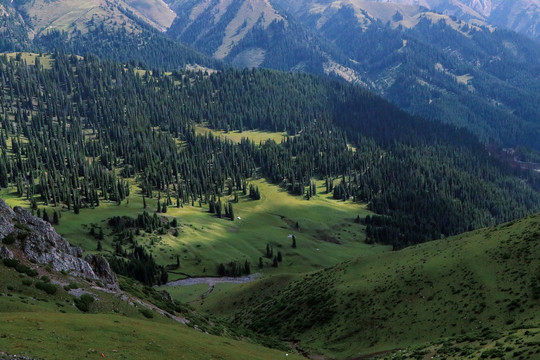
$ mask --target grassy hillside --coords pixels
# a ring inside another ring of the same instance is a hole
[[[425,359],[440,358],[460,360],[466,358],[473,359],[537,359],[540,355],[540,329],[539,327],[524,329],[515,329],[507,332],[497,333],[485,333],[477,338],[468,336],[462,336],[451,339],[446,339],[428,344],[396,351],[375,356],[376,358],[397,359]]]
[[[242,195],[234,208],[236,219],[232,221],[218,218],[208,212],[208,205],[198,206],[169,207],[166,214],[159,214],[170,219],[176,218],[179,223],[179,235],[175,236],[170,232],[161,235],[142,232],[137,238],[138,243],[144,245],[161,265],[175,263],[176,255],[180,255],[181,267],[170,274],[170,279],[184,277],[181,272],[194,276],[217,275],[217,264],[237,260],[251,262],[252,272],[281,273],[312,271],[333,265],[360,255],[378,253],[390,250],[387,246],[365,244],[364,226],[354,222],[358,215],[363,217],[371,213],[363,207],[353,203],[333,200],[330,194],[324,194],[323,184],[319,182],[319,194],[309,200],[289,194],[279,187],[264,180],[256,180],[249,183],[258,186],[261,193],[261,200],[252,200]],[[104,202],[97,209],[82,209],[79,215],[66,211],[61,212],[60,224],[55,229],[73,244],[94,252],[97,246],[97,239],[89,235],[91,226],[101,227],[105,233],[105,238],[102,242],[105,253],[113,253],[112,235],[106,221],[113,216],[125,216],[135,217],[145,211],[139,189],[133,185],[130,196],[120,204]],[[281,250],[284,260],[277,269],[271,266],[272,259],[264,258],[264,269],[258,269],[259,257],[264,256],[266,244],[270,244],[276,253]],[[16,197],[14,193],[4,190],[0,195],[11,206],[20,205],[29,208],[29,203]],[[147,199],[147,211],[155,212],[157,199]],[[296,236],[297,248],[293,249],[291,235]],[[55,208],[46,208],[50,214]]]
[[[53,282],[70,280],[78,293],[90,293],[97,299],[91,304],[89,313],[82,313],[74,304],[75,297],[60,285],[56,285],[56,293],[51,295],[35,288],[35,283],[40,279],[22,275],[0,263],[0,321],[2,325],[0,339],[0,347],[3,355],[13,355],[34,357],[48,359],[87,358],[96,359],[104,356],[108,358],[169,359],[175,358],[196,359],[276,359],[285,358],[300,359],[301,357],[294,354],[285,355],[286,351],[270,350],[259,345],[211,335],[179,323],[160,315],[154,311],[147,311],[143,317],[143,306],[132,306],[118,296],[93,289],[83,280],[68,279],[65,275],[46,273],[53,278]]]
[[[301,346],[339,358],[346,358],[374,352],[419,345],[439,339],[452,338],[457,344],[460,337],[466,336],[470,342],[482,342],[504,336],[504,332],[517,328],[537,330],[540,318],[540,215],[515,222],[405,249],[401,251],[365,257],[305,276],[279,291],[265,292],[250,284],[232,290],[218,301],[207,300],[206,307],[212,312],[222,314],[238,323],[267,334],[278,334],[281,339],[300,339]],[[533,341],[527,347],[538,351],[538,343]]]

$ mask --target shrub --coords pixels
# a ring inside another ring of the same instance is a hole
[[[15,259],[9,259],[5,258],[7,259],[3,259],[3,262],[5,266],[15,268],[18,264],[19,266],[19,261]]]
[[[144,308],[146,309],[139,309],[139,312],[144,316],[149,319],[153,318],[154,316],[153,312],[151,310]]]
[[[26,286],[30,286],[34,283],[33,282],[31,279],[25,278],[23,279],[22,280],[22,284]]]
[[[27,240],[25,239],[28,237],[29,233],[27,232],[19,232],[17,235],[17,239],[21,241]]]
[[[19,264],[15,266],[15,270],[20,273],[24,273],[28,275],[29,276],[34,277],[38,275],[38,272],[35,270],[27,266],[22,264]]]
[[[80,311],[84,312],[88,312],[90,308],[90,304],[94,302],[94,297],[88,294],[84,294],[77,298],[74,299],[75,305]]]
[[[482,353],[481,356],[482,359],[489,358],[501,358],[505,356],[504,352],[502,350],[494,348],[494,349],[487,350]]]
[[[43,281],[37,281],[35,285],[36,288],[41,290],[45,292],[50,295],[52,295],[56,293],[57,292],[57,288],[54,284],[42,282]]]
[[[41,275],[41,279],[40,277],[41,281],[42,281],[46,283],[50,283],[51,281],[49,277],[44,275],[42,277]]]
[[[29,227],[17,221],[14,225],[15,227],[16,228],[26,232],[30,232],[32,230]]]
[[[10,245],[14,243],[16,239],[16,237],[14,233],[10,233],[2,239],[2,243],[6,245]]]

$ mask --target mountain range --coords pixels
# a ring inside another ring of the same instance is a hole
[[[540,131],[538,103],[540,44],[510,31],[499,30],[486,23],[444,14],[449,12],[426,3],[359,1],[216,1],[192,1],[171,3],[171,7],[178,15],[168,32],[174,38],[196,47],[207,54],[239,66],[259,66],[291,71],[305,71],[337,77],[368,87],[408,111],[421,116],[467,128],[486,142],[494,141],[506,146],[524,145],[540,150],[540,144],[535,134]]]
[[[381,2],[388,2],[411,5],[421,6],[436,12],[451,16],[478,24],[490,25],[515,31],[536,40],[540,40],[540,1],[536,0],[467,0],[463,1],[453,0],[373,0]]]
[[[263,67],[296,72],[302,71],[339,78],[371,89],[407,111],[429,119],[467,128],[486,143],[495,142],[504,147],[528,146],[539,151],[540,111],[540,43],[503,28],[518,30],[536,19],[537,1],[469,1],[289,1],[273,0],[107,1],[84,2],[72,0],[47,1],[39,0],[9,2],[4,0],[0,3],[2,24],[0,30],[11,35],[3,40],[2,50],[60,51],[81,54],[89,52],[123,61],[138,61],[147,65],[171,69],[193,64],[209,68],[221,68],[226,63],[239,67]],[[502,13],[513,26],[503,25]],[[526,26],[530,31],[536,27],[532,23]]]

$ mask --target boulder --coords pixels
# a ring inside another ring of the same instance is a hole
[[[13,259],[14,256],[11,250],[5,246],[1,246],[0,249],[0,259],[4,259],[5,258],[9,259]]]

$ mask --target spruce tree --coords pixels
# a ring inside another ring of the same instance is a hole
[[[46,210],[47,209],[43,209],[43,217],[42,219],[47,222],[50,222],[49,216]]]

